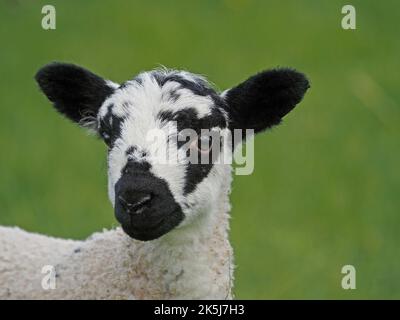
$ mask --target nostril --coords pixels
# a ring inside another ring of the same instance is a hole
[[[119,201],[121,205],[127,212],[127,213],[134,214],[139,214],[147,207],[148,207],[152,199],[152,195],[150,194],[143,194],[145,195],[141,195],[133,197],[124,197],[121,195],[118,196]]]

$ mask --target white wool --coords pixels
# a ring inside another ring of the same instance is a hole
[[[224,172],[226,178],[219,192],[215,192],[220,204],[206,214],[200,216],[188,226],[181,226],[158,239],[146,243],[132,239],[119,228],[94,234],[84,241],[65,240],[27,232],[15,227],[0,227],[0,299],[225,299],[232,298],[233,270],[232,249],[228,239],[229,201],[228,197],[231,181],[230,166],[215,166]],[[42,281],[46,274],[41,273],[44,265],[54,266],[56,273],[56,288],[45,290],[42,286]],[[213,188],[211,184],[205,184],[204,187]]]

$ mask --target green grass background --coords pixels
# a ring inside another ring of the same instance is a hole
[[[279,66],[293,66],[309,75],[313,85],[301,105],[289,115],[281,126],[256,138],[254,175],[235,177],[232,196],[232,240],[237,264],[235,292],[238,298],[275,299],[309,299],[400,298],[400,148],[399,69],[400,43],[398,34],[400,5],[398,1],[351,0],[357,11],[357,31],[346,31],[341,28],[341,8],[347,1],[290,0],[286,1],[227,0],[223,1],[0,1],[0,225],[17,225],[28,230],[63,237],[84,238],[93,232],[116,225],[106,192],[106,175],[105,148],[101,142],[89,136],[54,112],[33,81],[33,76],[40,66],[54,60],[68,61],[83,65],[115,81],[125,81],[140,71],[163,65],[204,74],[221,89],[228,88],[261,69]],[[54,4],[57,10],[57,30],[48,32],[41,28],[41,9],[44,4]],[[341,288],[341,266],[353,264],[357,271],[357,289],[346,291]]]

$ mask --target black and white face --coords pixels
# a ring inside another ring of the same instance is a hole
[[[95,130],[108,147],[108,188],[110,200],[113,204],[116,218],[129,236],[139,240],[154,240],[176,228],[183,228],[212,210],[218,203],[218,192],[230,173],[229,165],[216,163],[222,149],[215,150],[215,137],[225,137],[235,129],[253,129],[257,133],[277,124],[302,98],[309,85],[304,75],[289,69],[280,69],[262,72],[220,95],[201,77],[184,71],[158,70],[142,73],[133,79],[120,85],[107,81],[80,67],[71,64],[53,63],[42,68],[35,77],[40,87],[58,111],[77,123]],[[160,158],[165,152],[180,161],[168,162]],[[199,162],[193,164],[193,154],[198,155]],[[206,135],[202,132],[213,132],[217,135]],[[182,132],[195,133],[182,137]],[[200,161],[205,157],[208,161]]]
[[[126,233],[136,239],[149,240],[159,237],[176,227],[181,227],[187,224],[199,214],[208,210],[213,196],[211,186],[217,187],[223,176],[212,163],[204,164],[191,164],[187,158],[184,146],[187,141],[180,141],[177,145],[172,143],[168,151],[183,161],[167,164],[158,152],[164,149],[168,142],[186,129],[191,129],[198,133],[198,140],[205,139],[200,136],[201,129],[208,129],[219,132],[227,130],[228,120],[222,107],[223,99],[201,78],[186,72],[166,71],[145,72],[116,88],[112,95],[107,98],[100,108],[97,117],[97,130],[108,146],[108,185],[110,201],[114,204],[116,218],[121,224]],[[156,134],[160,134],[167,139],[150,139]],[[199,144],[193,141],[192,146],[202,152]]]

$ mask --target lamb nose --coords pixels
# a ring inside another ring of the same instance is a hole
[[[142,213],[145,208],[149,206],[152,199],[152,195],[151,194],[141,193],[132,193],[134,194],[124,195],[125,196],[119,195],[118,197],[120,204],[128,214],[138,214]]]

